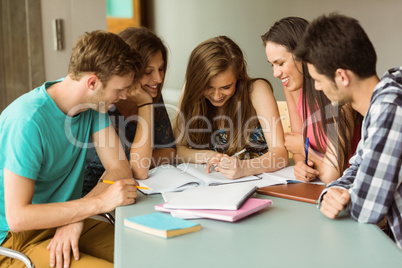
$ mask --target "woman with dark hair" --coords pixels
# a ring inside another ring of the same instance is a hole
[[[295,164],[295,173],[296,179],[307,181],[313,180],[317,177],[326,184],[338,178],[347,166],[348,160],[355,152],[360,136],[361,117],[348,105],[340,107],[334,107],[322,91],[315,91],[314,82],[309,75],[306,64],[296,60],[293,52],[310,22],[300,17],[287,17],[278,21],[261,37],[265,46],[267,59],[272,64],[274,76],[282,80],[285,97],[288,107],[291,124],[291,132],[285,134],[285,145],[289,152],[293,153]],[[308,159],[307,166],[305,160],[305,141],[309,137]]]
[[[150,30],[144,27],[130,27],[118,34],[130,47],[141,55],[144,65],[144,71],[138,82],[127,94],[127,99],[118,101],[109,111],[109,116],[118,134],[126,155],[129,160],[133,174],[134,179],[146,179],[150,168],[163,164],[172,164],[176,153],[174,138],[173,133],[166,109],[161,94],[167,66],[167,50],[161,39],[154,33]],[[101,163],[97,154],[93,149],[88,149],[85,171],[84,187],[83,192],[84,195],[94,187],[105,170]]]
[[[236,179],[244,176],[274,171],[287,166],[288,162],[287,152],[284,146],[283,130],[280,122],[278,109],[272,90],[271,84],[265,79],[253,79],[248,76],[245,61],[240,47],[232,40],[225,36],[218,36],[207,40],[198,45],[191,53],[187,67],[185,83],[179,104],[180,111],[177,115],[174,130],[177,143],[177,153],[179,162],[207,163],[207,173],[211,166],[230,179]]]

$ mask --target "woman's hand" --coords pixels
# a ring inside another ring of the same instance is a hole
[[[289,133],[285,133],[285,142],[284,144],[287,150],[292,153],[295,154],[299,154],[304,155],[305,152],[303,151],[305,150],[304,146],[303,137],[301,133],[295,132],[287,132]]]
[[[295,164],[294,169],[295,176],[296,180],[305,181],[310,181],[316,179],[319,174],[319,172],[313,168],[314,164],[311,160],[308,160],[308,165],[305,164],[304,161],[299,161]]]
[[[136,83],[128,92],[127,94],[127,98],[131,101],[134,102],[139,106],[146,103],[153,103],[152,96],[142,88],[140,83]]]
[[[225,154],[219,154],[214,157],[210,162],[214,167],[215,171],[222,173],[226,178],[231,179],[236,179],[244,176],[243,171],[244,171],[240,160],[236,157],[231,157]]]
[[[206,169],[206,173],[210,173],[211,171],[211,167],[213,167],[216,171],[216,167],[218,166],[221,159],[221,158],[225,156],[224,154],[213,152],[216,153],[207,159],[205,159],[205,161],[207,164]]]

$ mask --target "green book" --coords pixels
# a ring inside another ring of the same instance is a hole
[[[127,227],[150,234],[161,237],[166,238],[172,237],[184,234],[201,230],[201,225],[184,219],[176,218],[168,214],[157,212],[138,216],[136,216],[124,219],[124,225]]]

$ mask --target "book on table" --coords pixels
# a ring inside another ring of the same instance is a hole
[[[308,182],[296,180],[294,173],[294,167],[292,166],[287,167],[272,173],[265,173],[261,174],[262,178],[262,182],[259,186],[257,193],[272,196],[294,200],[304,202],[315,204],[322,191],[324,190],[326,186],[322,181],[318,179]],[[283,183],[274,184],[270,185],[263,185],[264,179],[270,180],[274,178],[279,181],[282,179]]]
[[[220,185],[212,187],[203,186],[190,188],[180,192],[168,193],[170,194],[174,194],[164,205],[165,208],[174,209],[211,209],[232,210],[236,210],[242,206],[251,195],[253,195],[258,188],[256,186],[239,183],[234,184]]]
[[[209,209],[171,209],[164,207],[165,202],[154,207],[156,211],[167,212],[171,213],[171,215],[175,217],[187,219],[200,218],[205,218],[219,220],[223,221],[234,222],[246,217],[259,211],[271,205],[273,200],[265,199],[254,198],[250,198],[237,210],[231,210]]]
[[[150,170],[146,180],[137,180],[140,186],[149,188],[149,190],[141,189],[139,190],[145,194],[156,194],[168,192],[182,191],[189,188],[204,186],[211,186],[235,184],[239,183],[252,185],[258,187],[262,187],[274,185],[301,182],[295,179],[293,166],[289,166],[274,172],[265,173],[242,177],[235,179],[228,179],[221,173],[216,171],[211,168],[211,173],[206,173],[206,164],[200,164],[184,163],[177,166],[169,165],[161,165]],[[321,182],[313,182],[317,184]]]
[[[189,233],[201,230],[201,225],[197,223],[194,223],[188,220],[177,218],[165,213],[157,212],[153,213],[147,214],[126,218],[124,220],[124,226],[146,233],[156,236],[166,238],[172,237]]]
[[[257,190],[257,193],[272,196],[294,200],[308,203],[315,204],[322,192],[327,186],[319,184],[303,183],[290,183],[292,184],[276,185],[262,187]]]
[[[261,179],[259,176],[247,176],[233,180],[227,178],[221,173],[213,170],[211,167],[211,173],[206,173],[206,164],[201,164],[184,163],[177,166],[169,165],[162,165],[152,169],[149,172],[148,178],[145,180],[137,180],[140,186],[149,188],[149,190],[139,190],[145,194],[152,194],[184,190],[188,188],[200,186],[213,186],[226,184],[230,184]]]

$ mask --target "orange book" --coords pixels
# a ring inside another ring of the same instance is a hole
[[[282,185],[277,185],[262,187],[257,190],[257,193],[272,196],[284,198],[298,201],[310,203],[315,204],[321,193],[327,186],[319,184],[303,183],[289,183]]]

